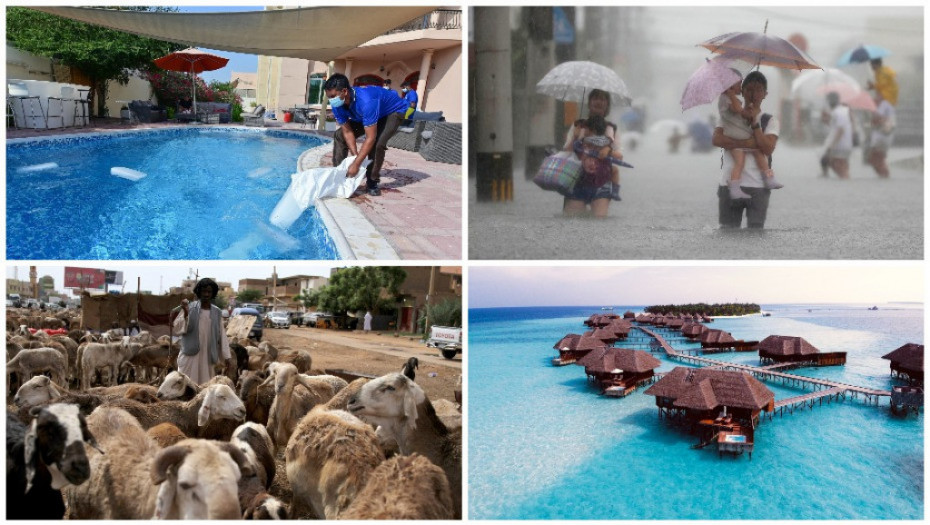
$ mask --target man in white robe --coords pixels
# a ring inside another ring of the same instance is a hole
[[[206,278],[198,282],[193,291],[199,300],[190,306],[185,298],[181,305],[181,312],[174,320],[174,331],[181,339],[181,350],[177,360],[178,370],[187,375],[198,384],[203,384],[215,376],[215,365],[221,358],[228,370],[235,365],[231,358],[229,342],[222,324],[222,310],[212,303],[218,292],[218,286],[212,279]]]

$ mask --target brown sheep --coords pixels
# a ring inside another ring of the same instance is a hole
[[[291,364],[282,364],[277,370],[274,378],[275,390],[275,398],[270,410],[267,424],[268,432],[277,449],[284,447],[300,419],[314,407],[328,402],[336,392],[328,381],[297,373],[296,367]]]
[[[262,385],[266,377],[261,372],[248,370],[244,372],[240,377],[239,382],[239,396],[243,401],[246,407],[248,421],[256,422],[263,425],[267,423],[271,406],[274,400],[274,384]]]
[[[64,491],[72,519],[179,519],[238,519],[241,515],[236,492],[236,483],[242,474],[251,474],[241,453],[227,443],[188,439],[163,449],[143,430],[136,419],[123,410],[101,407],[88,417],[88,429],[103,436],[98,442],[105,454],[88,449],[91,465],[91,480],[83,485]]]
[[[175,424],[166,422],[156,425],[145,432],[157,443],[160,448],[166,448],[188,438]]]
[[[306,374],[312,369],[312,358],[309,352],[305,350],[279,350],[277,359],[279,362],[288,363],[295,365],[299,373]]]
[[[339,519],[353,520],[453,520],[453,503],[450,486],[443,470],[424,457],[417,454],[407,456],[396,456],[383,462],[372,471],[364,488],[356,497]]]
[[[300,518],[312,511],[318,518],[337,519],[365,485],[371,472],[385,459],[373,429],[367,424],[345,411],[327,411],[318,407],[305,416],[298,424],[285,449],[286,471],[293,493],[290,514],[291,519]]]

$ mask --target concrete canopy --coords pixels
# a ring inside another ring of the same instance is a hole
[[[45,6],[29,8],[52,14],[146,37],[198,47],[250,54],[299,58],[325,62],[330,61],[372,39],[437,8],[424,6],[356,7],[311,7],[249,12],[219,13],[173,13],[126,11],[94,8]]]

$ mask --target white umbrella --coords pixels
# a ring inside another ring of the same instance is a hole
[[[579,102],[584,103],[587,96],[594,88],[610,93],[612,106],[616,107],[630,105],[632,100],[626,85],[614,71],[604,66],[588,61],[570,61],[558,65],[551,70],[537,83],[536,88],[537,93],[551,96],[564,101]]]
[[[822,70],[806,70],[802,72],[792,81],[790,94],[795,98],[815,100],[814,99],[823,99],[823,86],[846,85],[858,91],[862,89],[860,83],[854,78],[848,74],[835,68],[826,68]]]

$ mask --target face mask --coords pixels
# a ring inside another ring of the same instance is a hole
[[[404,88],[401,90],[405,93],[406,93],[410,90],[408,88]]]
[[[342,107],[344,103],[343,99],[337,96],[329,99],[329,103],[332,108],[335,108]]]

